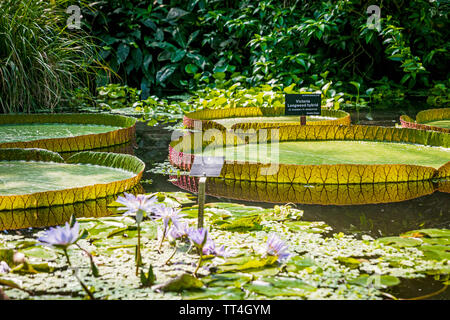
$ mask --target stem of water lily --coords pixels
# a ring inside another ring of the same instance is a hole
[[[63,249],[65,256],[67,260],[68,265],[71,267],[72,267],[72,266],[69,256],[67,252],[67,249]]]
[[[73,275],[74,275],[79,282],[85,292],[87,293],[91,300],[96,300],[92,293],[84,283],[77,275],[75,269],[72,268],[72,265],[68,254],[67,249],[63,249],[65,255],[67,260],[68,264],[72,270]]]
[[[165,226],[163,232],[162,238],[159,244],[158,251],[160,253],[161,253],[161,249],[163,241],[164,241],[166,232],[167,226]]]
[[[91,300],[96,300],[96,299],[93,295],[91,291],[89,289],[84,283],[78,276],[75,271],[74,269],[73,271],[73,275],[76,277],[83,289],[87,294]]]
[[[197,277],[197,273],[201,265],[203,257],[203,255],[204,254],[200,253],[200,257],[198,263],[198,264],[194,272],[194,276]]]
[[[171,255],[165,263],[166,266],[174,256],[177,251],[177,247],[175,244],[174,249],[174,250]]]

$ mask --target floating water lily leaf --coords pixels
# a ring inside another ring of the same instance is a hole
[[[155,286],[154,289],[158,291],[170,292],[180,292],[184,290],[189,290],[202,288],[204,286],[203,283],[192,275],[185,273],[163,284]]]
[[[40,148],[58,152],[63,152],[88,150],[123,144],[134,139],[135,131],[136,119],[117,115],[101,114],[48,114],[16,115],[9,114],[5,115],[0,115],[0,133],[6,130],[16,129],[20,133],[21,129],[28,129],[30,134],[39,129],[39,134],[34,137],[30,136],[24,137],[17,141],[21,134],[11,135],[14,140],[10,142],[4,141],[0,137],[0,148]],[[50,135],[42,139],[42,134],[47,131]],[[78,131],[70,131],[76,125]],[[62,128],[57,128],[57,124],[61,124]],[[0,134],[5,140],[6,134]],[[42,129],[45,123],[47,129]],[[81,127],[85,124],[86,128]]]
[[[48,263],[30,263],[25,261],[25,262],[18,265],[11,269],[10,273],[29,274],[35,274],[40,272],[49,273],[53,272],[54,268],[49,266]]]
[[[297,162],[293,163],[280,161],[254,161],[259,152],[238,152],[239,150],[260,147],[261,135],[267,138],[261,141],[271,142],[271,133],[256,131],[245,140],[238,136],[219,130],[214,138],[204,135],[202,149],[195,145],[190,134],[170,143],[169,156],[171,164],[184,170],[189,170],[194,157],[206,147],[209,154],[222,151],[225,142],[227,160],[222,170],[221,177],[225,179],[272,183],[284,183],[313,185],[334,184],[353,184],[401,182],[430,180],[435,177],[444,178],[450,174],[448,162],[449,157],[450,135],[438,132],[413,130],[413,129],[354,125],[352,126],[293,126],[276,129],[279,134],[277,141],[280,145],[301,144],[312,150],[318,144],[335,146],[348,143],[369,148],[375,145],[377,150],[369,158],[365,152],[355,154],[361,156],[356,162],[351,157],[355,152],[349,152],[350,158],[345,157],[341,159],[341,149],[331,157],[329,152],[321,157],[311,157],[306,163],[302,157],[295,157]],[[397,156],[393,157],[387,150],[402,154],[402,163],[398,164]],[[289,152],[280,152],[280,158],[289,156]],[[240,161],[235,161],[234,155],[241,154]],[[277,152],[271,152],[269,157],[277,157]],[[251,161],[246,163],[245,154]],[[444,148],[430,148],[438,145]],[[379,148],[386,149],[383,153]]]
[[[421,245],[424,242],[419,239],[414,238],[396,237],[384,237],[376,240],[377,241],[386,245],[389,245],[397,247],[413,247]]]
[[[30,228],[39,228],[51,226],[61,225],[68,221],[72,215],[75,216],[83,229],[88,229],[94,227],[99,218],[111,215],[115,213],[107,207],[108,203],[116,199],[117,195],[97,199],[58,206],[34,208],[17,210],[0,211],[0,230],[10,230]],[[134,194],[141,193],[142,187],[139,185],[127,192]],[[123,218],[132,221],[125,224],[132,225],[136,223],[132,218],[125,217]],[[96,217],[94,219],[85,217]],[[125,223],[122,219],[121,221]]]
[[[274,266],[264,267],[266,268],[260,269],[250,269],[245,271],[247,272],[256,278],[263,277],[274,276],[278,275],[281,271],[281,270],[275,263]]]
[[[446,133],[450,133],[450,108],[441,108],[439,109],[431,109],[420,111],[416,116],[416,121],[408,116],[404,115],[400,117],[400,120],[402,127],[409,128],[424,130],[430,130],[442,132]]]
[[[28,257],[33,257],[43,259],[56,259],[57,255],[54,250],[51,249],[47,247],[39,245],[34,246],[19,250]]]
[[[315,265],[315,263],[313,259],[307,256],[304,257],[300,256],[292,256],[294,257],[290,258],[288,262],[286,267],[287,271],[294,272],[305,269],[306,268],[311,267]]]
[[[221,287],[214,287],[212,288],[208,288],[200,291],[198,290],[193,291],[187,290],[183,291],[182,296],[183,300],[242,300],[246,294],[240,289],[236,288],[231,288],[225,289]]]
[[[223,273],[221,274],[214,274],[206,278],[203,278],[202,281],[209,287],[233,287],[240,288],[244,284],[252,280],[253,276],[249,274],[237,273]]]
[[[366,274],[365,274],[349,281],[350,284],[354,284],[369,287],[367,286],[372,286],[376,288],[380,288],[394,286],[398,285],[401,281],[397,277],[389,275],[374,275],[370,276]]]
[[[261,223],[262,219],[260,215],[253,215],[251,216],[243,217],[235,219],[230,221],[226,220],[220,220],[215,222],[217,228],[219,229],[231,231],[244,232],[252,230],[259,230],[262,228]]]
[[[417,236],[419,235],[423,237],[424,236],[430,237],[433,238],[442,238],[440,237],[446,238],[450,238],[450,230],[446,229],[422,229],[418,230],[413,230],[402,234],[401,236],[407,237],[413,235]]]
[[[226,264],[218,266],[218,270],[217,273],[233,272],[238,271],[249,270],[253,270],[263,268],[269,266],[271,266],[276,263],[278,258],[275,256],[267,256],[269,257],[257,259],[253,258],[244,259],[242,264]]]
[[[31,175],[22,176],[27,170],[10,171],[6,177],[6,190],[4,184],[0,186],[0,211],[54,206],[63,205],[110,196],[131,189],[138,184],[142,176],[145,166],[143,162],[137,158],[131,155],[96,152],[81,152],[72,156],[64,162],[59,155],[46,150],[26,149],[2,149],[0,156],[0,170],[7,167],[12,163],[13,169],[18,160],[26,160],[26,162],[19,162],[21,166],[28,166],[32,169],[37,166],[44,166],[57,168],[54,173],[49,172],[41,177],[41,182],[31,181],[25,179]],[[102,180],[101,175],[88,176],[93,173],[85,172],[84,178],[93,180],[79,187],[79,182],[74,182],[72,187],[66,185],[71,181],[62,179],[58,169],[64,168],[65,172],[68,167],[76,168],[79,176],[83,176],[78,169],[93,169],[110,170],[119,176],[109,177]],[[16,194],[8,194],[15,182],[21,185],[18,190],[23,190]],[[50,157],[54,159],[60,159],[56,163],[43,162],[39,159]],[[48,179],[51,186],[47,189],[39,190],[45,183],[44,179]],[[28,189],[32,191],[22,191]]]
[[[330,230],[329,226],[322,222],[318,222],[298,221],[287,221],[289,222],[285,222],[285,225],[290,228],[289,229],[290,231],[295,232],[299,232],[318,233],[322,233],[326,232]]]
[[[16,281],[9,279],[4,279],[0,278],[0,285],[3,285],[11,288],[22,289],[20,285]]]
[[[262,281],[267,282],[278,288],[295,288],[299,289],[313,291],[317,289],[314,286],[310,285],[303,281],[299,279],[296,279],[284,277],[266,277],[259,279]]]
[[[0,262],[3,261],[5,261],[8,265],[13,266],[14,264],[14,250],[12,249],[0,249]]]
[[[171,198],[175,200],[180,204],[184,205],[185,204],[189,204],[196,203],[196,197],[191,194],[184,192],[164,192],[164,195],[169,198]]]
[[[302,297],[306,296],[308,292],[315,291],[316,288],[298,279],[281,278],[278,277],[274,278],[263,278],[260,280],[254,281],[244,286],[245,289],[257,294],[262,295],[269,297],[290,296],[295,296]]]
[[[354,269],[358,268],[361,263],[362,262],[357,259],[352,257],[338,257],[337,260],[341,263],[352,269]]]
[[[449,246],[450,248],[450,238],[446,238],[441,237],[437,238],[421,238],[421,240],[425,243],[423,244],[436,245]]]
[[[434,245],[422,245],[419,249],[423,252],[426,259],[434,260],[438,261],[445,260],[450,260],[450,246]]]
[[[183,123],[187,128],[194,128],[196,121],[201,121],[203,130],[213,128],[224,129],[230,127],[234,129],[238,128],[245,129],[257,129],[270,127],[298,125],[299,121],[299,117],[287,117],[284,115],[285,107],[272,108],[242,107],[239,108],[213,109],[204,109],[189,113],[184,116]],[[307,125],[350,125],[350,116],[347,112],[340,110],[333,110],[326,108],[322,108],[321,118],[309,117],[309,122],[307,118]],[[255,117],[261,117],[261,120],[255,121]]]
[[[258,216],[262,216],[265,214],[269,214],[274,211],[271,209],[265,209],[258,207],[248,207],[240,204],[230,203],[221,203],[209,203],[205,205],[205,216],[217,226],[221,229],[221,227],[234,229],[242,227],[258,228],[259,220]],[[198,214],[198,206],[191,207],[186,207],[182,209],[183,214],[192,218],[196,218]],[[244,220],[238,220],[242,218]],[[242,224],[242,226],[238,225]]]

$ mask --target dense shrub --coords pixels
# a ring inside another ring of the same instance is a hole
[[[352,92],[356,95],[390,96],[397,90],[427,90],[435,85],[448,79],[449,43],[448,4],[444,1],[429,1],[425,0],[376,2],[355,0],[323,1],[292,0],[286,1],[260,0],[225,1],[207,0],[138,1],[111,0],[97,2],[93,7],[97,11],[86,11],[85,15],[93,33],[101,39],[103,47],[103,55],[125,83],[140,88],[145,96],[165,90],[191,90],[203,85],[209,85],[217,80],[242,78],[241,84],[248,87],[266,83],[288,86],[293,83],[303,87],[316,83],[326,71],[328,79],[333,82],[336,90]],[[370,4],[381,5],[381,30],[369,29],[367,23],[370,14],[365,12]]]

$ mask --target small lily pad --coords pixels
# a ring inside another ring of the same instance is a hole
[[[396,237],[385,237],[377,239],[377,241],[386,245],[391,245],[397,247],[413,247],[421,245],[423,242],[422,240],[414,238]]]
[[[366,274],[364,274],[354,279],[349,281],[350,284],[353,284],[367,287],[372,286],[376,288],[382,288],[385,286],[387,287],[399,285],[401,281],[397,277],[389,275],[374,275],[370,276]]]
[[[198,289],[204,286],[203,282],[196,278],[192,275],[185,273],[163,284],[155,286],[154,290],[158,291],[171,292],[180,292],[184,290],[193,289]]]

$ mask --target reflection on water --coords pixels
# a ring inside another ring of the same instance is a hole
[[[386,203],[403,201],[416,198],[424,195],[431,194],[436,190],[437,186],[430,181],[424,181],[397,183],[375,184],[328,185],[276,184],[278,183],[266,183],[209,178],[206,187],[207,194],[214,196],[240,200],[261,202],[280,203],[316,204],[325,205],[350,205],[369,204]],[[182,176],[173,181],[173,183],[184,189],[197,193],[197,188],[198,178],[194,178],[187,176]]]
[[[294,203],[299,208],[304,210],[304,220],[315,221],[324,221],[332,227],[335,232],[344,232],[356,234],[368,234],[374,237],[394,235],[414,229],[425,228],[450,228],[450,208],[449,195],[445,192],[448,188],[450,182],[433,183],[429,181],[402,183],[351,185],[331,185],[309,186],[285,184],[270,184],[218,179],[208,179],[206,186],[206,193],[218,199],[212,201],[224,201],[223,198],[236,200],[241,203],[266,207],[271,207],[276,203]],[[198,178],[182,176],[177,178],[173,177],[172,183],[185,190],[197,193]]]
[[[113,209],[108,207],[108,205],[115,201],[118,195],[117,195],[104,198],[66,205],[38,208],[23,210],[0,211],[0,230],[15,230],[29,228],[40,228],[61,225],[69,221],[71,216],[74,215],[78,218],[83,217],[103,217],[108,216],[114,213]],[[139,185],[127,192],[134,194],[144,193],[144,191],[141,185]]]

